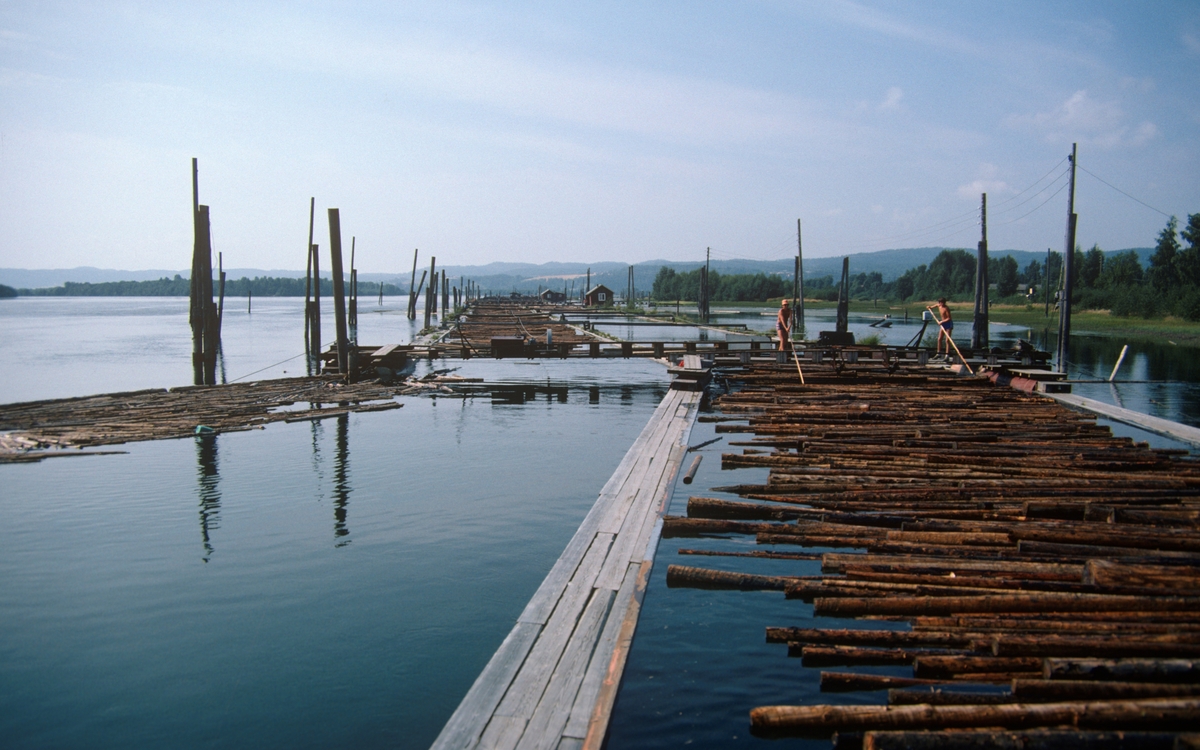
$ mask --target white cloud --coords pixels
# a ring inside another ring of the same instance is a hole
[[[900,102],[903,96],[903,90],[898,87],[893,86],[888,89],[884,99],[878,106],[879,111],[888,111],[900,108]]]
[[[1026,115],[1009,115],[1003,123],[1012,128],[1041,134],[1045,141],[1052,143],[1082,142],[1094,146],[1107,149],[1127,145],[1140,146],[1157,135],[1157,126],[1147,121],[1134,128],[1128,124],[1126,114],[1117,101],[1102,101],[1091,97],[1085,89],[1076,92],[1061,104],[1049,111]]]

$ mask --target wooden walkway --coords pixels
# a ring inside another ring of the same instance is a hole
[[[666,510],[702,393],[671,389],[601,492],[599,498],[509,633],[435,741],[433,748],[599,748],[603,741],[632,638]]]

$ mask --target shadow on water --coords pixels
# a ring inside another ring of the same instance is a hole
[[[334,533],[337,547],[343,547],[350,543],[348,526],[346,525],[348,501],[351,490],[349,478],[349,455],[348,442],[349,414],[343,414],[337,418],[335,445],[334,476]]]
[[[220,494],[219,485],[217,437],[214,433],[196,437],[198,473],[199,520],[204,552],[202,559],[206,564],[214,552],[209,532],[219,528]]]

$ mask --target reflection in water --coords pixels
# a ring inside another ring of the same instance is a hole
[[[600,386],[590,386],[588,390],[589,394],[589,404],[594,405],[598,405],[600,402]]]
[[[334,512],[335,518],[334,531],[336,539],[340,539],[335,546],[340,547],[350,544],[349,531],[346,525],[348,499],[351,489],[349,479],[348,448],[348,434],[349,414],[344,414],[337,417],[337,423],[335,445],[334,476]]]
[[[217,437],[214,433],[196,436],[198,467],[198,493],[200,504],[199,516],[204,554],[201,559],[207,564],[214,550],[210,538],[210,531],[219,528],[220,493],[218,487],[219,478],[218,464]]]

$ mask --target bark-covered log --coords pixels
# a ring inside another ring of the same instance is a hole
[[[1073,726],[1081,729],[1113,727],[1128,728],[1193,728],[1200,725],[1200,699],[1156,699],[1139,701],[1088,702],[1033,704],[1002,704],[990,706],[937,706],[925,705],[903,706],[761,706],[750,711],[752,730],[788,733],[820,731],[938,729],[962,727],[1011,728]]]

